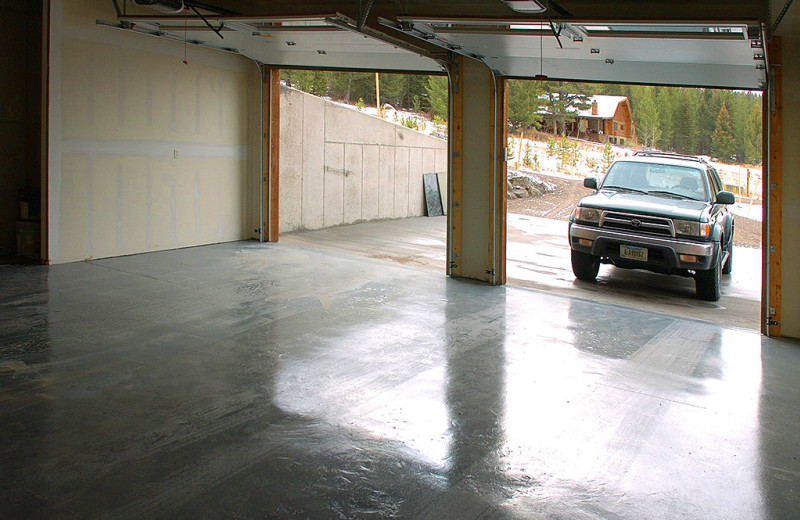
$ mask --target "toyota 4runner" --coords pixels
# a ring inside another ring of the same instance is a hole
[[[702,158],[657,152],[638,152],[632,156],[619,159],[612,164],[601,182],[594,178],[586,178],[583,185],[597,191],[582,199],[571,215],[569,229],[572,269],[578,279],[588,281],[596,280],[600,263],[610,263],[619,268],[648,270],[659,273],[694,277],[697,296],[710,302],[720,299],[720,274],[730,274],[732,267],[734,216],[727,206],[735,202],[734,194],[725,190],[717,171]]]

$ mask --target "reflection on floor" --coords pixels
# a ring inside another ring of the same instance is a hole
[[[436,272],[359,257],[277,244],[235,243],[48,267],[23,267],[5,271],[0,285],[0,498],[4,518],[415,518],[758,519],[797,518],[800,501],[800,344],[763,338],[755,332],[513,287],[492,287],[449,279]]]
[[[618,269],[608,265],[602,265],[596,284],[576,280],[571,270],[570,253],[567,237],[567,222],[521,215],[508,214],[507,268],[509,285],[543,290],[554,293],[672,315],[704,320],[729,326],[760,330],[761,266],[761,250],[736,247],[734,251],[735,262],[733,273],[722,277],[722,298],[717,302],[708,302],[696,298],[694,279],[652,273],[647,271]],[[282,235],[281,242],[291,245],[355,255],[432,269],[439,273],[445,272],[446,252],[446,217],[420,217],[416,218],[372,222]]]

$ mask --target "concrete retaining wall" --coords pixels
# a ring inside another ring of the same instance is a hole
[[[442,180],[447,170],[447,142],[441,140],[287,87],[281,87],[280,232],[302,229],[314,229],[370,220],[425,215],[423,173],[440,173]]]

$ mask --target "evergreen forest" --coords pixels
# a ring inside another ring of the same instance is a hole
[[[762,151],[762,111],[760,94],[753,92],[692,88],[522,80],[509,80],[509,130],[533,129],[555,133],[563,132],[564,123],[572,119],[572,107],[586,109],[591,95],[618,95],[628,97],[639,145],[679,153],[710,156],[727,163],[761,164]],[[380,73],[380,102],[401,109],[427,114],[433,118],[447,120],[447,80],[444,76]],[[281,78],[292,86],[306,92],[351,104],[376,106],[375,73],[284,69]],[[551,114],[545,119],[543,113]]]

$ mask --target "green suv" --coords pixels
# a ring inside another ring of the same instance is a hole
[[[610,263],[619,268],[648,270],[659,273],[694,277],[698,297],[711,301],[720,299],[720,275],[731,273],[733,248],[734,216],[727,206],[736,202],[734,195],[725,190],[717,171],[702,158],[658,152],[638,152],[632,156],[617,160],[610,167],[600,183],[594,178],[586,178],[583,185],[596,191],[579,202],[570,218],[569,235],[573,273],[579,280],[595,281],[600,263]]]

